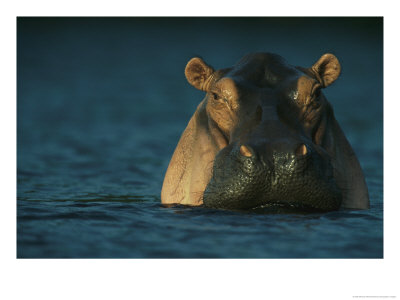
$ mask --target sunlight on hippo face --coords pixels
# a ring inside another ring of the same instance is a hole
[[[332,108],[320,90],[334,82],[339,77],[341,66],[333,54],[325,54],[310,68],[289,66],[281,56],[268,53],[248,54],[233,67],[215,70],[199,58],[194,58],[188,62],[185,73],[188,82],[196,88],[206,92],[206,96],[192,118],[179,143],[166,174],[162,194],[162,203],[176,203],[233,209],[251,209],[257,207],[282,205],[300,209],[333,210],[342,207],[368,207],[369,201],[364,179],[360,166],[334,117]],[[354,183],[358,188],[349,192]]]

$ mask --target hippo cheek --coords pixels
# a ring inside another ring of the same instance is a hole
[[[267,207],[282,206],[302,210],[309,210],[328,211],[337,209],[341,206],[342,197],[333,177],[329,163],[315,154],[300,158],[277,154],[269,163],[262,163],[253,157],[226,155],[216,158],[212,177],[204,193],[203,202],[206,207],[229,209],[250,209],[260,207]]]

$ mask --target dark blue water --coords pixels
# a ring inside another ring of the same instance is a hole
[[[130,19],[40,19],[18,18],[17,161],[17,258],[111,257],[146,258],[171,257],[266,258],[383,258],[383,94],[383,56],[382,19],[306,19],[255,18],[251,19]],[[339,80],[324,92],[334,107],[336,116],[356,152],[365,173],[371,200],[371,209],[364,211],[340,211],[321,214],[263,214],[224,211],[179,206],[167,208],[160,205],[160,193],[163,177],[179,137],[204,94],[187,84],[183,71],[188,59],[200,54],[205,61],[217,68],[231,66],[247,52],[264,51],[279,53],[294,65],[311,66],[323,53],[332,52],[341,60],[343,72]]]

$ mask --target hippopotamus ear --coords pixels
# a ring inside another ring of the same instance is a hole
[[[189,83],[196,88],[203,91],[208,91],[210,82],[214,71],[212,67],[207,65],[201,58],[193,57],[187,64],[185,70],[185,75]]]
[[[322,55],[320,59],[309,69],[320,83],[321,83],[322,87],[326,87],[333,83],[340,75],[341,67],[339,62],[337,58],[332,54],[327,53],[327,54]]]

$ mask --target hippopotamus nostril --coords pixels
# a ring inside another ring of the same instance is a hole
[[[307,146],[304,144],[300,144],[302,145],[299,145],[295,151],[295,154],[298,156],[304,156],[308,153]]]
[[[253,154],[252,150],[250,146],[242,145],[239,150],[240,154],[246,157],[252,157],[253,155]]]

